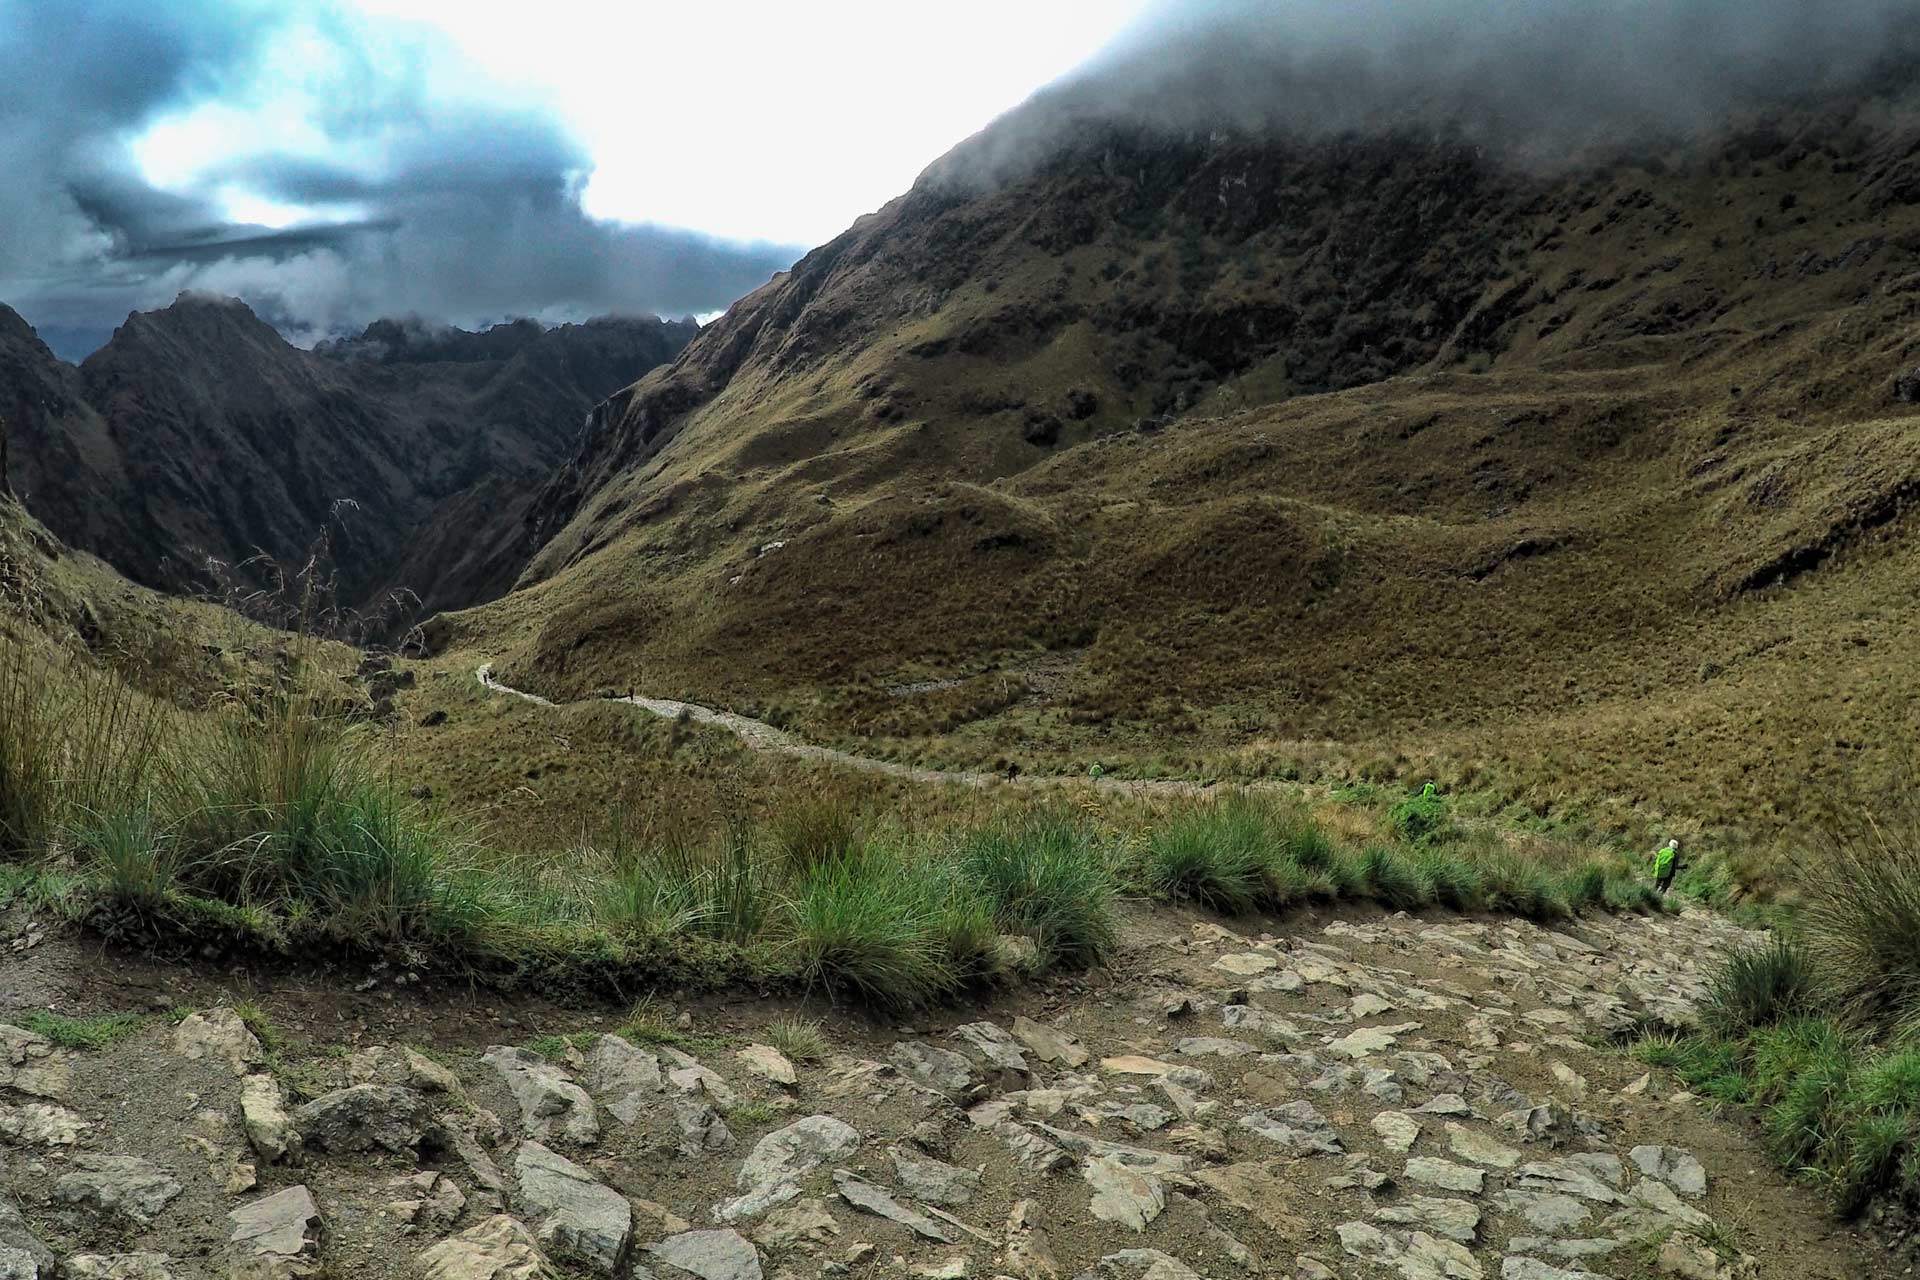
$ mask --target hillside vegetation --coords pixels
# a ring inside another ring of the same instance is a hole
[[[1920,162],[1904,101],[1886,97],[1807,107],[1602,168],[1532,173],[1438,133],[1298,141],[1088,125],[995,185],[968,185],[951,161],[708,327],[681,358],[605,403],[531,515],[541,549],[512,597],[435,625],[436,644],[496,657],[514,685],[568,698],[618,686],[748,710],[816,738],[926,761],[1215,776],[1435,777],[1533,812],[1778,829],[1893,781],[1911,731],[1904,658],[1917,637],[1908,513],[1920,443],[1907,373],[1920,363]]]

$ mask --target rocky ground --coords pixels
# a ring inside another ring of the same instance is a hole
[[[1715,917],[1591,919],[1558,931],[1502,921],[1355,914],[1290,920],[1284,936],[1239,934],[1203,918],[1140,913],[1116,967],[890,1027],[824,1010],[817,1055],[777,1025],[794,1011],[750,1000],[685,1008],[629,1038],[607,1031],[620,1017],[470,999],[417,1017],[405,975],[377,974],[332,1006],[316,1005],[312,986],[270,990],[103,965],[76,940],[51,939],[0,962],[0,1144],[0,1277],[415,1276],[444,1280],[570,1275],[716,1279],[848,1277],[1172,1280],[1250,1276],[1498,1280],[1785,1277],[1838,1280],[1900,1272],[1883,1249],[1829,1221],[1816,1197],[1774,1175],[1741,1121],[1644,1072],[1611,1042],[1647,1024],[1685,1024],[1709,964],[1742,933]],[[41,1008],[78,1016],[144,982],[150,990],[194,983],[199,1013],[152,1018],[101,1051],[63,1048],[14,1024]],[[285,1039],[270,1049],[216,996],[256,996]]]

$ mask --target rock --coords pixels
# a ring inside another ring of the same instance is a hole
[[[1416,1114],[1456,1117],[1473,1117],[1474,1111],[1458,1093],[1447,1093],[1438,1095],[1415,1110]]]
[[[900,1204],[888,1193],[844,1170],[835,1170],[833,1177],[837,1189],[842,1198],[856,1209],[900,1223],[927,1239],[946,1244],[954,1243],[953,1237],[937,1222]]]
[[[1360,1020],[1388,1013],[1394,1009],[1393,1004],[1380,996],[1368,992],[1353,997],[1349,1003],[1348,1013],[1353,1019]]]
[[[620,1036],[608,1034],[597,1038],[588,1057],[587,1086],[593,1093],[614,1099],[607,1108],[624,1124],[635,1123],[642,1105],[666,1090],[657,1055],[634,1046]]]
[[[941,1262],[913,1265],[910,1269],[910,1274],[923,1280],[965,1280],[969,1273],[968,1259],[963,1256],[957,1256]]]
[[[1094,1191],[1090,1210],[1097,1220],[1120,1224],[1140,1232],[1160,1215],[1167,1203],[1166,1187],[1158,1178],[1129,1168],[1111,1157],[1095,1157],[1083,1164],[1082,1175]]]
[[[1556,1061],[1550,1067],[1551,1073],[1556,1081],[1569,1095],[1577,1098],[1586,1096],[1589,1086],[1587,1080],[1564,1063]]]
[[[418,1258],[424,1280],[537,1280],[546,1274],[546,1266],[533,1235],[525,1225],[510,1217],[496,1214],[422,1252]]]
[[[232,1008],[217,1008],[209,1011],[189,1015],[172,1031],[175,1050],[191,1060],[210,1060],[223,1064],[236,1076],[246,1075],[265,1061],[264,1049],[255,1035]]]
[[[1468,1243],[1475,1239],[1482,1217],[1479,1207],[1461,1199],[1414,1196],[1376,1209],[1374,1216],[1377,1220],[1403,1226],[1416,1227],[1447,1239]]]
[[[59,1178],[52,1189],[55,1203],[77,1206],[102,1219],[125,1218],[146,1226],[183,1190],[182,1184],[150,1162],[133,1156],[85,1153],[74,1157],[76,1170]]]
[[[982,1183],[982,1175],[974,1170],[957,1167],[937,1160],[912,1156],[898,1147],[888,1150],[897,1185],[909,1195],[923,1202],[946,1207],[958,1207],[970,1203]]]
[[[761,1280],[763,1272],[759,1256],[753,1245],[733,1230],[704,1230],[681,1233],[646,1247],[645,1252],[659,1265],[706,1280]]]
[[[1712,1222],[1705,1214],[1683,1203],[1671,1188],[1657,1180],[1643,1179],[1623,1198],[1624,1207],[1607,1220],[1609,1228],[1630,1232],[1648,1232],[1681,1228],[1705,1228]]]
[[[1153,1149],[1115,1143],[1047,1125],[1040,1125],[1038,1129],[1067,1149],[1087,1158],[1104,1157],[1113,1159],[1128,1167],[1155,1173],[1183,1173],[1190,1162],[1186,1157]]]
[[[1561,1233],[1579,1225],[1592,1216],[1592,1210],[1579,1199],[1559,1193],[1506,1190],[1497,1195],[1496,1202],[1503,1211],[1519,1216],[1534,1230],[1550,1233]]]
[[[430,1092],[441,1092],[457,1095],[463,1092],[459,1078],[451,1069],[431,1059],[411,1048],[403,1048],[402,1053],[406,1081],[414,1088]]]
[[[1292,1206],[1297,1200],[1297,1191],[1263,1164],[1248,1162],[1198,1170],[1194,1176],[1198,1182],[1214,1191],[1230,1204],[1247,1212],[1284,1239],[1298,1241],[1305,1240],[1309,1230],[1305,1221],[1294,1212]]]
[[[734,1148],[736,1140],[717,1111],[709,1104],[690,1097],[676,1097],[672,1103],[673,1115],[682,1135],[680,1151],[690,1158],[723,1153]]]
[[[37,1280],[54,1275],[55,1259],[52,1250],[33,1232],[19,1206],[4,1194],[0,1194],[0,1276],[8,1280]]]
[[[1335,1040],[1327,1046],[1328,1051],[1357,1060],[1391,1049],[1397,1044],[1400,1036],[1421,1029],[1421,1023],[1404,1023],[1391,1026],[1361,1028]]]
[[[1509,1256],[1502,1261],[1501,1280],[1608,1280],[1606,1278],[1584,1270],[1563,1269],[1531,1258]]]
[[[1327,1179],[1329,1189],[1356,1189],[1370,1191],[1379,1190],[1391,1182],[1389,1176],[1371,1167],[1364,1155],[1346,1156],[1344,1172]]]
[[[1420,1122],[1404,1112],[1389,1111],[1376,1114],[1370,1123],[1388,1151],[1402,1153],[1408,1151],[1415,1145],[1422,1131]]]
[[[28,1103],[18,1107],[0,1104],[0,1140],[20,1145],[73,1146],[90,1126],[82,1116],[55,1103]]]
[[[1025,1126],[1012,1121],[1003,1120],[992,1126],[992,1131],[1009,1149],[1023,1167],[1035,1173],[1050,1173],[1070,1166],[1073,1162],[1072,1157],[1063,1149]]]
[[[797,1084],[797,1072],[792,1062],[777,1049],[770,1046],[754,1044],[736,1052],[735,1057],[749,1071],[772,1083],[785,1087],[791,1087]]]
[[[1089,1054],[1077,1037],[1019,1015],[1015,1020],[1012,1028],[1013,1036],[1041,1062],[1074,1070],[1089,1062]]]
[[[1450,1151],[1464,1160],[1502,1170],[1513,1169],[1523,1158],[1519,1151],[1457,1124],[1449,1123],[1447,1127]]]
[[[1016,1040],[996,1024],[982,1021],[963,1025],[955,1029],[952,1035],[974,1049],[991,1067],[1011,1078],[1010,1087],[1017,1087],[1031,1073],[1023,1049]]]
[[[1742,1255],[1732,1260],[1724,1259],[1705,1241],[1696,1236],[1675,1233],[1662,1242],[1655,1261],[1655,1269],[1658,1275],[1678,1277],[1682,1280],[1757,1280],[1759,1273],[1757,1260],[1750,1256]]]
[[[1415,1231],[1407,1248],[1397,1264],[1405,1280],[1483,1280],[1484,1270],[1470,1252],[1459,1242],[1438,1239],[1423,1232]]]
[[[482,1146],[478,1137],[479,1126],[471,1113],[442,1113],[437,1120],[438,1135],[465,1166],[477,1185],[488,1191],[498,1193],[507,1189],[504,1176]],[[481,1113],[496,1125],[490,1113]]]
[[[466,1197],[454,1182],[434,1171],[424,1171],[417,1174],[389,1181],[388,1187],[402,1193],[399,1198],[382,1206],[382,1212],[398,1222],[431,1229],[444,1229],[456,1222],[466,1206]]]
[[[71,1257],[63,1264],[62,1275],[70,1280],[173,1280],[170,1255],[148,1251],[110,1255],[84,1254]]]
[[[1201,1280],[1200,1276],[1179,1259],[1155,1249],[1133,1249],[1121,1251],[1102,1257],[1098,1265],[1101,1273],[1139,1280]]]
[[[1102,1070],[1112,1074],[1163,1077],[1168,1076],[1179,1070],[1176,1066],[1155,1059],[1134,1055],[1124,1055],[1103,1059],[1100,1064]]]
[[[1191,1037],[1180,1040],[1175,1051],[1183,1056],[1235,1058],[1249,1056],[1259,1052],[1257,1046],[1236,1040],[1206,1037]]]
[[[667,1084],[684,1095],[703,1094],[723,1117],[739,1106],[739,1097],[724,1078],[682,1051],[670,1045],[662,1045],[660,1051],[669,1068],[666,1073]]]
[[[1244,952],[1225,955],[1215,961],[1211,968],[1236,976],[1251,977],[1279,968],[1279,960],[1273,955],[1260,952]]]
[[[745,1193],[716,1207],[716,1216],[722,1223],[757,1216],[800,1195],[798,1180],[830,1160],[835,1160],[853,1150],[861,1140],[858,1131],[832,1116],[816,1115],[793,1123],[764,1136],[752,1148],[737,1174],[736,1185]]]
[[[1574,1136],[1576,1128],[1572,1115],[1561,1104],[1549,1103],[1509,1111],[1500,1115],[1495,1123],[1518,1134],[1527,1141],[1543,1142],[1556,1147],[1562,1146]]]
[[[227,1215],[232,1227],[230,1242],[235,1260],[235,1272],[250,1277],[302,1277],[318,1275],[320,1214],[307,1186],[298,1185],[244,1204]]]
[[[1408,1161],[1403,1175],[1408,1181],[1445,1190],[1477,1194],[1483,1189],[1484,1177],[1482,1171],[1439,1158],[1431,1157],[1415,1157]]]
[[[63,1057],[57,1053],[51,1041],[40,1035],[6,1024],[0,1024],[0,1089],[58,1102],[70,1100],[71,1072]]]
[[[423,1096],[414,1090],[399,1086],[364,1084],[331,1091],[298,1108],[293,1117],[293,1125],[304,1148],[336,1154],[356,1153],[379,1149],[396,1154],[413,1154],[432,1125],[432,1114]]]
[[[1006,1236],[1006,1262],[1019,1280],[1056,1280],[1062,1268],[1053,1250],[1040,1208],[1033,1200],[1022,1199],[1014,1201],[1008,1216]]]
[[[631,1207],[626,1198],[597,1180],[584,1168],[530,1139],[518,1145],[514,1163],[519,1186],[516,1202],[529,1217],[538,1217],[534,1233],[546,1250],[559,1257],[577,1261],[610,1275],[618,1271],[625,1259],[633,1235]]]
[[[774,1209],[754,1231],[754,1240],[764,1248],[784,1251],[807,1245],[822,1245],[840,1234],[841,1227],[819,1198],[809,1198]]]
[[[1629,1159],[1645,1176],[1659,1179],[1683,1194],[1697,1197],[1705,1194],[1707,1187],[1707,1177],[1703,1166],[1697,1158],[1685,1150],[1668,1146],[1643,1145],[1633,1148],[1629,1154]]]
[[[1516,1168],[1511,1184],[1514,1188],[1575,1196],[1584,1199],[1604,1203],[1617,1203],[1620,1199],[1617,1191],[1623,1176],[1623,1168],[1618,1157],[1604,1154],[1581,1154],[1550,1161],[1529,1163]]]
[[[1339,1136],[1325,1116],[1309,1103],[1300,1101],[1262,1112],[1255,1112],[1243,1118],[1241,1124],[1245,1129],[1279,1145],[1292,1155],[1337,1154],[1344,1150]]]
[[[493,1066],[503,1079],[521,1111],[522,1127],[529,1136],[542,1142],[558,1138],[583,1145],[597,1142],[601,1130],[593,1101],[583,1088],[571,1081],[560,1068],[528,1050],[507,1046],[492,1046],[482,1060]]]
[[[967,1099],[974,1091],[973,1066],[965,1057],[952,1051],[918,1042],[903,1041],[894,1045],[890,1058],[905,1076],[923,1087],[957,1102]]]
[[[270,1164],[286,1159],[298,1161],[303,1149],[303,1138],[286,1110],[284,1090],[276,1078],[266,1072],[248,1076],[242,1081],[240,1101],[244,1131],[250,1143],[263,1161]]]

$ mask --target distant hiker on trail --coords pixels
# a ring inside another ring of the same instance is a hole
[[[1657,889],[1663,896],[1668,892],[1677,870],[1679,843],[1678,839],[1669,839],[1666,843],[1658,848],[1653,855],[1653,863]]]
[[[1437,798],[1436,785],[1430,781],[1425,784],[1421,797],[1422,800],[1430,801]]]
[[[1019,767],[1017,763],[1009,762],[1006,768],[1006,778],[1009,783],[1013,782],[1018,778],[1020,771]]]
[[[1101,764],[1096,761],[1091,766],[1089,770],[1089,778],[1096,783],[1104,777],[1104,770]]]

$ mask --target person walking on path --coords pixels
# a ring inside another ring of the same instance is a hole
[[[1653,864],[1657,890],[1663,895],[1668,893],[1677,870],[1680,843],[1677,839],[1670,839],[1656,850],[1653,856]]]
[[[1097,783],[1103,778],[1105,772],[1103,766],[1097,761],[1090,766],[1089,775],[1090,780]]]

